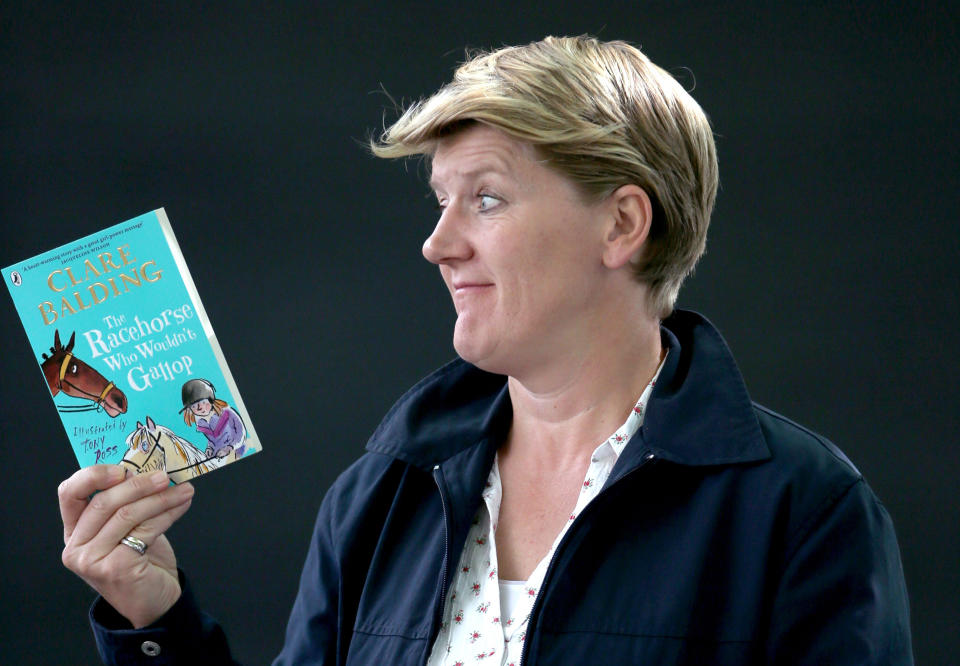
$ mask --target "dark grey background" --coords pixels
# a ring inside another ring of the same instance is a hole
[[[0,10],[0,266],[164,205],[266,450],[262,455],[197,481],[194,507],[169,534],[206,607],[222,621],[241,660],[263,664],[279,649],[316,509],[331,480],[354,458],[391,402],[419,377],[451,356],[452,309],[434,268],[421,259],[419,247],[435,216],[417,166],[373,160],[361,145],[391,101],[426,95],[446,80],[467,46],[493,46],[582,31],[633,41],[686,83],[713,119],[723,179],[706,258],[681,295],[681,305],[706,312],[727,336],[755,399],[829,436],[847,452],[885,503],[896,522],[911,596],[916,655],[920,664],[946,663],[960,651],[960,503],[958,499],[957,306],[957,15],[943,3],[844,3],[588,2],[570,10],[523,0],[499,7],[485,2],[444,9],[425,3],[292,4],[270,8],[125,2],[112,9],[45,2],[6,2]],[[10,302],[5,296],[0,321],[6,334],[0,357],[0,458],[6,501],[0,525],[0,661],[21,664],[87,664],[96,659],[85,616],[92,593],[60,565],[61,533],[55,490],[76,465]]]

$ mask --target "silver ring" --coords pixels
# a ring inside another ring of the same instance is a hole
[[[147,544],[143,541],[131,535],[127,535],[119,543],[127,546],[136,551],[141,555],[144,555],[147,549]]]

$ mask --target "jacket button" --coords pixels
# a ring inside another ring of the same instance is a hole
[[[160,645],[153,641],[147,640],[142,643],[141,647],[141,651],[146,655],[150,657],[154,657],[159,655],[161,651]]]

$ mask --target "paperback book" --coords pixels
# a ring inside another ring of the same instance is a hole
[[[191,277],[164,210],[158,209],[10,266],[2,270],[36,360],[80,465],[121,464],[138,474],[164,468],[173,483],[188,480],[261,451],[260,444]]]

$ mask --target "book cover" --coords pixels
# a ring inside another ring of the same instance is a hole
[[[37,361],[80,465],[119,462],[138,474],[164,468],[175,484],[259,452],[261,447],[195,287],[164,210],[159,209],[2,269],[4,277]]]

